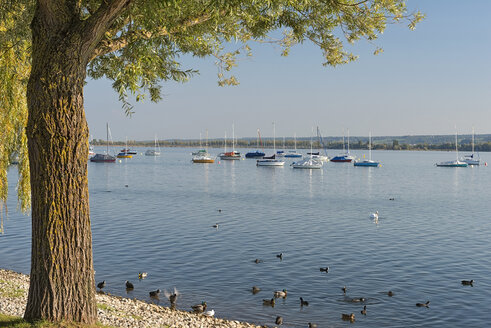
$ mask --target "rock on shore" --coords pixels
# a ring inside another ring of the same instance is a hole
[[[178,310],[173,310],[169,308],[146,303],[142,301],[96,293],[98,313],[98,319],[100,323],[115,327],[136,327],[140,328],[149,327],[229,327],[233,328],[260,327],[252,324],[215,318]],[[24,274],[18,273],[12,271],[0,269],[0,313],[8,315],[22,317],[24,313],[26,304],[29,285],[29,276]]]

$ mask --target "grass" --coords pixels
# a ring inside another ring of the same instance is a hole
[[[0,297],[17,298],[24,296],[25,290],[21,288],[20,289],[20,285],[17,285],[8,281],[0,280]],[[3,284],[6,287],[2,287]]]
[[[100,324],[92,325],[88,325],[77,323],[62,322],[60,323],[53,323],[44,321],[40,321],[31,323],[26,321],[20,317],[9,316],[0,313],[0,327],[19,328],[93,328],[110,327],[108,326],[104,326]]]

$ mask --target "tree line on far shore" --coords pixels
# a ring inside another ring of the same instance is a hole
[[[372,138],[372,149],[377,150],[432,150],[451,151],[455,149],[454,136],[407,136],[394,138],[388,137],[376,137]],[[205,143],[196,139],[168,139],[166,140],[159,140],[158,143],[161,147],[205,147]],[[265,138],[258,147],[256,139],[250,138],[236,139],[235,145],[238,148],[273,148],[273,138]],[[316,149],[324,148],[329,149],[343,149],[343,142],[341,137],[334,137],[333,140],[323,140],[323,144],[318,140],[313,141],[313,148]],[[486,152],[491,151],[491,135],[480,135],[475,137],[475,151]],[[128,142],[124,141],[117,141],[111,142],[111,144],[124,146],[126,144],[129,146],[154,147],[154,141],[142,141],[128,140]],[[358,137],[352,137],[350,141],[350,149],[368,149],[368,138]],[[282,139],[277,138],[276,143],[276,149],[293,149],[295,145],[294,138]],[[458,143],[459,150],[464,151],[472,151],[471,136],[462,136]],[[310,149],[310,138],[300,138],[295,141],[298,149]],[[208,140],[208,147],[213,148],[224,148],[224,138]],[[106,140],[98,139],[92,139],[91,144],[97,146],[106,145]],[[227,140],[227,148],[231,148],[231,141]],[[420,141],[415,143],[410,141]]]

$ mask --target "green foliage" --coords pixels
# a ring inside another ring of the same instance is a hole
[[[5,315],[0,313],[0,327],[21,328],[94,328],[109,327],[98,324],[96,325],[85,325],[76,323],[68,322],[54,323],[43,321],[32,322],[28,322],[23,319],[19,317]]]
[[[27,150],[27,141],[25,130],[27,120],[26,89],[27,80],[30,72],[30,38],[27,27],[31,17],[33,1],[8,1],[0,4],[0,82],[0,125],[2,132],[0,136],[0,211],[5,204],[8,192],[7,175],[7,169],[14,162],[18,162],[19,180],[17,189],[20,208],[24,211],[28,209],[30,202],[29,166]],[[0,221],[0,232],[2,232],[2,225]],[[3,220],[3,210],[0,214]]]

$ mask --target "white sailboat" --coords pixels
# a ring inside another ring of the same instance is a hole
[[[323,161],[318,158],[315,158],[312,152],[312,137],[311,135],[310,143],[311,147],[310,156],[309,158],[306,158],[297,162],[294,162],[290,165],[294,168],[299,169],[321,169],[323,165]]]
[[[462,161],[468,164],[469,165],[480,165],[480,158],[479,154],[475,154],[474,151],[474,126],[472,129],[472,153],[469,155],[465,155]]]
[[[457,131],[456,130],[455,136],[456,156],[456,160],[454,161],[448,161],[437,163],[436,162],[436,166],[441,167],[467,167],[468,165],[467,163],[459,160],[458,153]]]
[[[145,155],[148,156],[160,156],[161,153],[159,144],[158,144],[157,140],[157,136],[155,134],[154,145],[154,149],[150,149],[145,152]]]
[[[273,146],[274,150],[273,151],[273,155],[268,157],[263,157],[262,159],[258,159],[256,163],[257,166],[284,166],[285,162],[283,159],[277,159],[276,156],[275,135],[275,124],[273,121],[273,136],[274,134],[273,141]]]
[[[206,140],[205,147],[204,151],[199,151],[193,156],[192,161],[194,163],[214,163],[215,159],[208,153],[208,130],[206,130]]]
[[[102,162],[106,163],[107,162],[111,163],[116,161],[116,157],[109,155],[109,130],[108,123],[106,123],[106,152],[105,154],[99,153],[96,154],[92,157],[90,159],[91,162]]]

